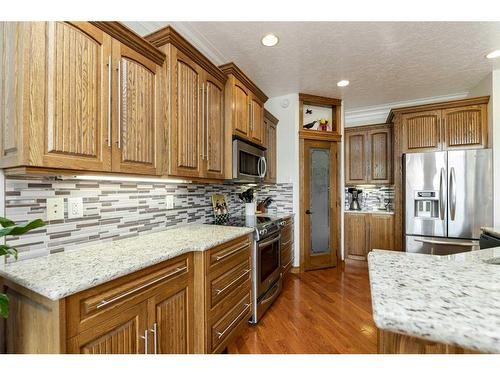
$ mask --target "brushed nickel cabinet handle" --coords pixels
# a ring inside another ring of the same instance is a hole
[[[122,116],[121,107],[121,98],[122,94],[121,89],[121,61],[119,61],[117,69],[117,77],[118,93],[117,97],[118,115],[118,135],[117,133],[118,139],[117,141],[118,145],[118,149],[122,148],[121,147],[121,140],[122,136],[121,131],[121,114]]]
[[[180,273],[186,270],[188,266],[183,266],[185,267],[178,268],[174,271],[168,274],[156,279],[149,282],[136,288],[130,290],[115,297],[108,300],[102,300],[98,305],[97,303],[96,309],[99,309],[119,300],[148,287],[161,281],[168,278]]]
[[[205,137],[205,127],[204,123],[205,113],[205,108],[204,93],[205,91],[204,82],[202,82],[201,97],[202,106],[201,119],[202,136],[201,155],[203,161],[205,157],[205,154],[203,138]]]
[[[111,147],[111,123],[112,117],[111,119],[112,107],[112,59],[111,55],[109,55],[108,60],[108,115],[107,119],[108,133],[108,137],[107,144],[108,142],[108,147]]]
[[[221,289],[216,289],[216,295],[218,295],[224,292],[225,291],[250,272],[250,269],[249,269],[245,271],[244,272],[244,273],[235,279],[223,288]]]
[[[233,250],[228,253],[221,256],[216,256],[216,261],[219,261],[232,255],[237,252],[241,251],[241,250],[246,248],[248,246],[248,242],[245,243],[245,244]]]
[[[209,161],[209,87],[207,82],[206,91],[206,124],[205,122],[206,129],[205,136],[206,150],[205,148],[206,156],[206,160]]]
[[[157,341],[157,324],[156,321],[153,325],[153,329],[152,327],[151,332],[153,333],[154,345],[154,354],[158,354]]]
[[[247,308],[251,305],[247,303],[248,304],[244,304],[244,309],[226,328],[226,329],[221,332],[217,331],[216,333],[219,339],[227,333],[231,328],[247,311]]]
[[[144,336],[140,336],[144,341],[144,354],[148,354],[148,332],[147,328],[144,332]]]

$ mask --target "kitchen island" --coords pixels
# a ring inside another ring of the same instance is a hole
[[[252,313],[251,270],[252,228],[194,224],[89,246],[85,248],[7,264],[0,272],[0,287],[10,300],[10,313],[1,336],[0,348],[8,353],[73,353],[128,354],[221,353],[246,325]]]
[[[500,265],[494,264],[496,260],[500,262],[500,248],[487,249],[447,256],[440,256],[376,250],[369,253],[368,260],[374,322],[379,329],[379,353],[469,353],[473,352],[500,353]]]

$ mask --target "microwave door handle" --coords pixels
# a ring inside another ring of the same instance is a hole
[[[260,178],[261,176],[261,164],[262,160],[263,159],[259,158],[257,166],[257,173]]]
[[[262,156],[261,161],[262,159],[262,163],[264,167],[264,169],[261,176],[263,179],[266,175],[267,171],[267,162],[264,156],[263,158]]]

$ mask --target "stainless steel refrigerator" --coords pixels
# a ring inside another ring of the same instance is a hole
[[[406,251],[411,252],[444,255],[479,249],[480,228],[484,226],[492,226],[493,215],[492,156],[491,149],[438,152],[406,154],[404,158],[405,198],[405,227]]]

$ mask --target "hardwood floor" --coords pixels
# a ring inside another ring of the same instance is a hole
[[[372,318],[368,271],[366,266],[348,264],[343,268],[312,271],[301,274],[288,274],[285,280],[283,293],[266,314],[257,326],[248,328],[228,349],[228,353],[270,353],[275,354],[300,353],[377,353],[377,331]]]

